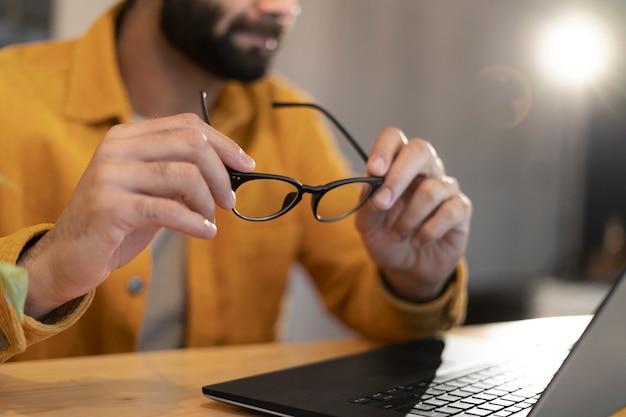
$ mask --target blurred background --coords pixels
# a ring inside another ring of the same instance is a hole
[[[302,14],[278,55],[275,69],[303,87],[342,121],[358,140],[370,148],[377,132],[389,124],[401,127],[408,136],[430,140],[444,159],[449,174],[457,177],[474,204],[471,238],[467,255],[470,268],[468,323],[557,315],[592,313],[606,292],[611,281],[626,263],[626,180],[626,56],[625,41],[626,1],[614,0],[301,0]],[[0,0],[0,45],[51,38],[66,38],[82,33],[114,0]],[[347,330],[324,313],[298,265],[294,267],[290,297],[286,302],[282,337],[289,340],[344,336]],[[346,155],[359,159],[345,146]]]

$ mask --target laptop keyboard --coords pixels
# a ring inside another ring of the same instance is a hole
[[[366,394],[350,400],[351,402],[400,412],[408,416],[431,417],[465,416],[516,417],[526,415],[534,405],[554,374],[557,368],[540,370],[532,377],[528,377],[528,370],[516,368],[505,365],[497,365],[475,371],[453,379],[433,378],[395,387],[378,392]]]

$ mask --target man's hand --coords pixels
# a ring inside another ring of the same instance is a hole
[[[374,176],[385,176],[385,183],[357,214],[357,226],[371,255],[380,267],[388,283],[396,294],[408,300],[419,302],[432,300],[441,292],[465,252],[469,234],[472,206],[470,201],[460,190],[457,180],[446,175],[442,161],[429,143],[419,139],[407,140],[402,132],[393,128],[387,128],[380,133],[371,152],[367,166],[368,174]]]
[[[23,256],[20,263],[29,270],[30,281],[25,313],[38,318],[64,303],[87,293],[104,281],[111,271],[125,265],[145,249],[160,228],[164,227],[200,238],[211,239],[217,232],[214,220],[216,206],[230,210],[234,205],[235,199],[225,165],[239,171],[247,172],[254,168],[254,162],[232,141],[209,126],[195,115],[185,114],[116,126],[111,129],[98,147],[65,208],[54,227]]]

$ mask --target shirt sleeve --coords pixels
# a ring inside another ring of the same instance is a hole
[[[431,334],[439,330],[449,329],[460,324],[464,321],[467,301],[467,264],[463,258],[458,264],[456,272],[443,292],[439,297],[431,301],[423,303],[413,303],[402,299],[393,294],[381,279],[381,290],[387,300],[393,307],[404,315],[407,324],[416,336],[421,336]]]
[[[28,288],[28,275],[26,270],[15,265],[22,250],[31,239],[49,230],[52,225],[40,225],[21,230],[12,235],[0,239],[0,363],[4,362],[13,356],[26,350],[28,346],[61,332],[74,324],[84,313],[92,302],[94,295],[94,291],[84,296],[71,301],[55,309],[40,321],[24,314],[24,306]]]

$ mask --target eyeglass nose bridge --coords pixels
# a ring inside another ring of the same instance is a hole
[[[346,184],[346,180],[341,180],[318,186],[310,186],[302,184],[295,180],[290,181],[298,190],[293,199],[290,199],[294,193],[289,193],[285,198],[281,210],[269,218],[275,218],[285,214],[299,204],[305,194],[311,194],[311,206],[312,212],[316,219],[321,222],[333,222],[348,216],[362,206],[360,205],[352,210],[337,217],[329,218],[324,218],[318,214],[318,207],[321,200],[329,191]],[[361,182],[360,179],[355,178],[356,182]]]

